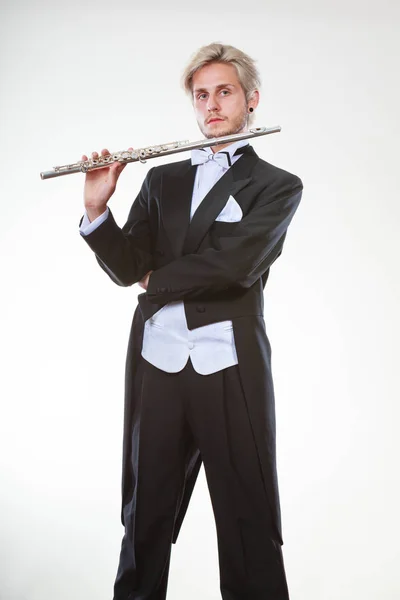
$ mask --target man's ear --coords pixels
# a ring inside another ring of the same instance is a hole
[[[250,96],[249,100],[248,101],[248,106],[252,106],[254,109],[258,106],[260,97],[259,91],[258,90],[254,90]]]

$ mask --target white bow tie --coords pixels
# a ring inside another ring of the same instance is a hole
[[[192,165],[198,165],[213,161],[219,164],[223,168],[227,169],[232,165],[230,156],[228,152],[221,151],[216,153],[208,153],[203,149],[194,149],[191,153],[191,159]]]

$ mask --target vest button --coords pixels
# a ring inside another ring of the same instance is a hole
[[[203,306],[196,306],[196,311],[199,312],[205,312],[205,307]]]

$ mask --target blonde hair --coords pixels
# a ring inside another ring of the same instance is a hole
[[[254,91],[261,87],[261,82],[259,73],[255,64],[255,60],[240,50],[232,46],[216,42],[200,48],[192,57],[189,63],[183,72],[182,77],[182,86],[193,102],[193,75],[200,69],[206,65],[213,63],[221,63],[232,64],[236,69],[239,81],[245,94],[246,102],[249,101]],[[254,121],[254,113],[250,113],[248,121],[249,125]]]

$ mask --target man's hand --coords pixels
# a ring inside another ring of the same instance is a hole
[[[146,290],[147,290],[149,280],[150,276],[153,271],[151,270],[138,282],[139,286]]]
[[[117,182],[120,175],[127,163],[121,163],[116,161],[107,166],[93,170],[89,170],[86,174],[84,190],[84,203],[86,211],[90,221],[92,221],[98,216],[105,212],[108,201],[115,191]],[[110,154],[107,149],[103,149],[100,155],[105,156]],[[100,157],[97,152],[92,152],[92,158],[96,159]],[[87,156],[83,155],[81,160],[88,160]]]

